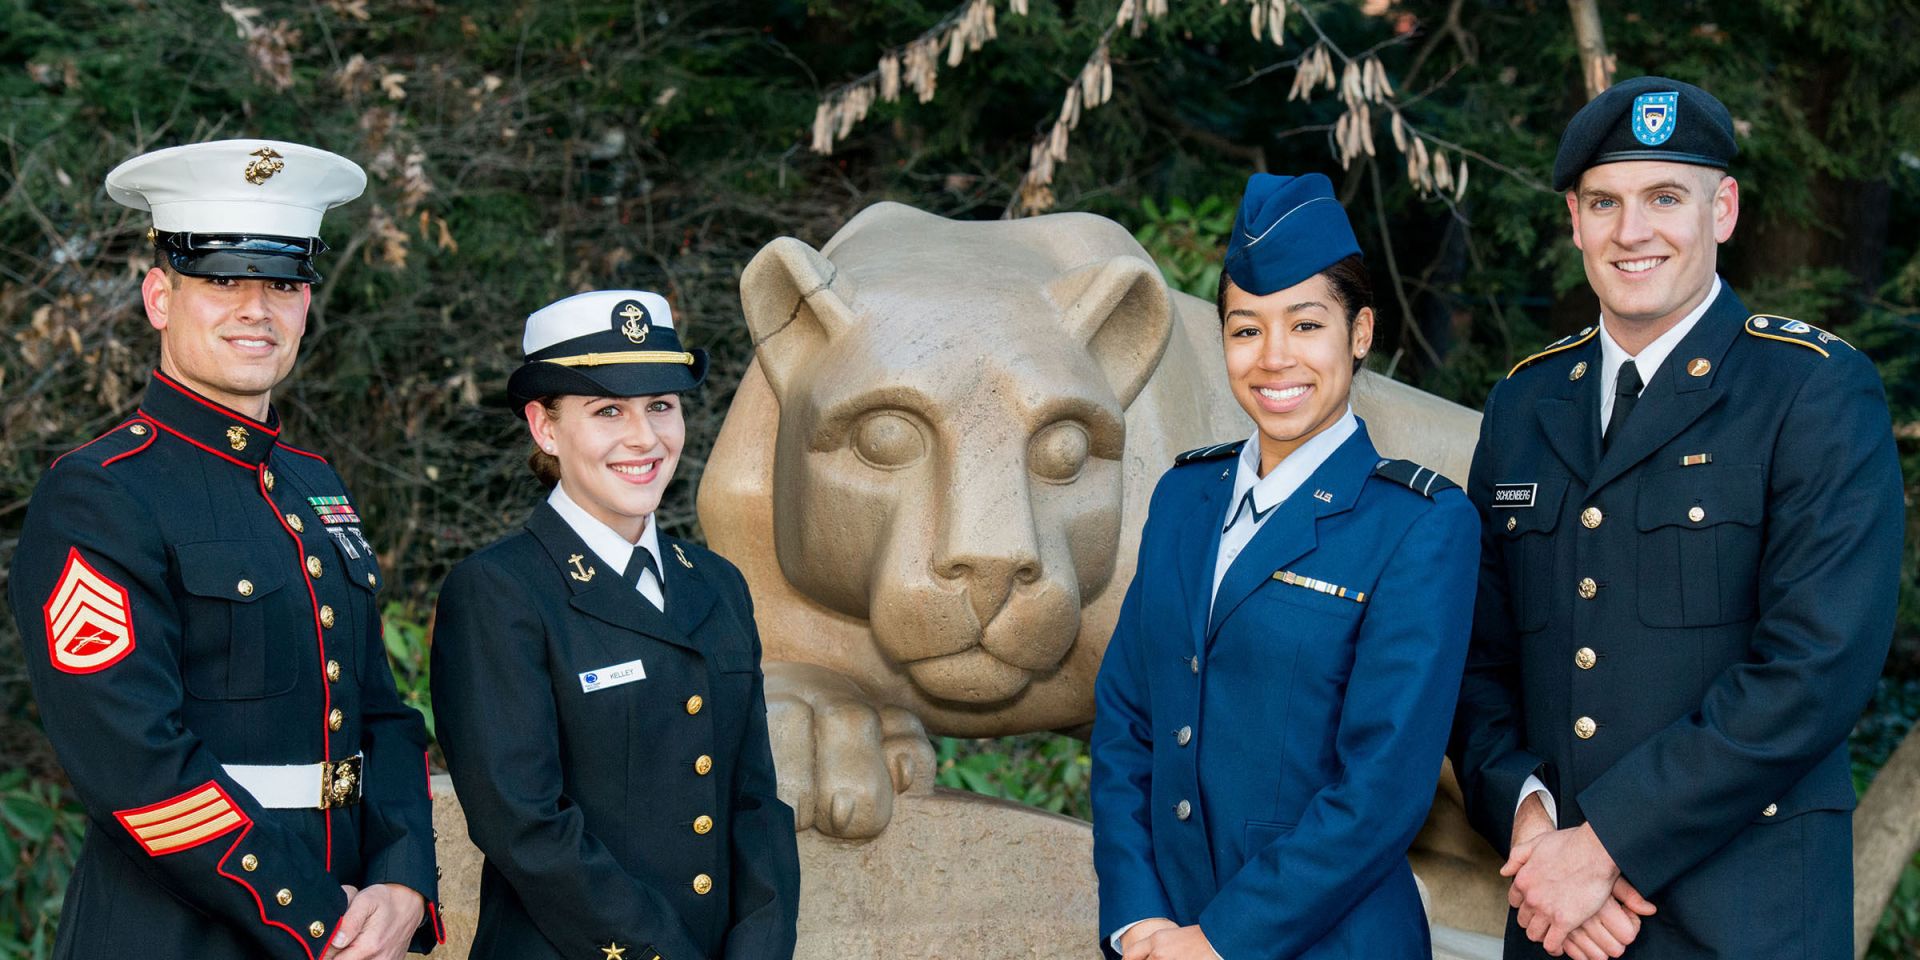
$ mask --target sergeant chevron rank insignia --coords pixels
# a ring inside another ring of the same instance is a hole
[[[42,610],[52,666],[64,672],[74,674],[95,673],[113,665],[134,649],[135,637],[127,591],[90,565],[76,547],[69,549],[66,566]]]

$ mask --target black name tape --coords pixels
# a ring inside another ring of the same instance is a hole
[[[1491,505],[1494,508],[1529,508],[1533,506],[1537,487],[1537,483],[1518,483],[1514,484],[1496,484]]]

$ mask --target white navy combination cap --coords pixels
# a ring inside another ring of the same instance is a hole
[[[566,395],[627,397],[686,392],[702,383],[709,363],[706,350],[684,348],[675,329],[671,308],[665,298],[653,292],[634,290],[605,290],[577,294],[544,307],[527,317],[523,342],[525,362],[509,379],[508,392],[514,408],[523,412],[527,403],[544,397]]]
[[[367,175],[357,164],[337,154],[297,143],[245,138],[185,145],[150,152],[123,162],[106,176],[108,196],[124,206],[153,213],[152,241],[177,272],[193,276],[318,282],[312,261],[326,246],[318,236],[324,212],[357,197],[365,190]]]

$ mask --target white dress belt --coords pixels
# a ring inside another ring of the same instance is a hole
[[[320,762],[289,765],[258,765],[228,764],[222,765],[225,773],[247,790],[262,807],[276,809],[327,809],[322,797],[323,783],[329,782],[329,768],[335,764]],[[363,754],[358,753],[351,759],[363,761]]]

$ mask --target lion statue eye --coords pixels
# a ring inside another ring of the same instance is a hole
[[[1048,481],[1064,483],[1076,479],[1088,458],[1090,450],[1090,439],[1085,429],[1077,423],[1062,420],[1044,428],[1033,437],[1029,446],[1029,466],[1033,473]]]
[[[857,428],[853,444],[854,450],[862,460],[873,466],[884,469],[896,469],[907,466],[921,459],[927,447],[920,428],[910,419],[897,413],[884,411],[867,416]]]

